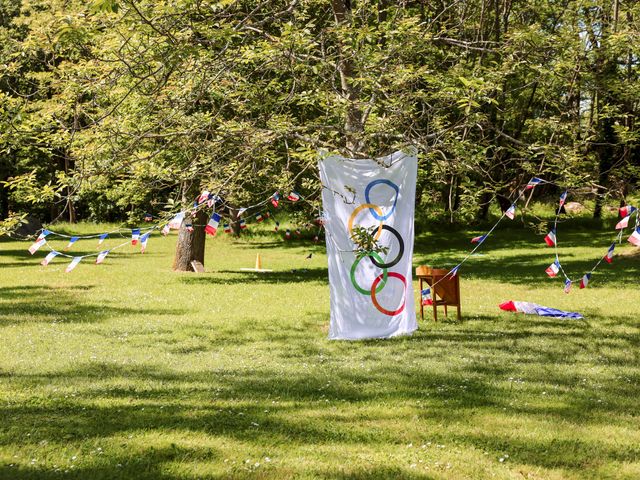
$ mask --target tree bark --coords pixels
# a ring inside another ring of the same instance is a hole
[[[205,240],[206,235],[204,229],[208,219],[207,212],[203,209],[198,211],[195,219],[193,219],[194,227],[193,232],[189,232],[185,227],[190,219],[186,216],[180,228],[173,264],[173,271],[194,271],[190,263],[195,260],[201,262],[204,266]]]

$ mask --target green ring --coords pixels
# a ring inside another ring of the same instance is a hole
[[[371,295],[371,290],[366,290],[360,287],[357,283],[355,277],[355,273],[357,266],[362,259],[368,256],[374,257],[380,264],[384,263],[383,259],[375,252],[371,252],[371,253],[359,255],[357,256],[355,261],[352,265],[350,273],[350,278],[353,285],[356,290],[360,293],[364,295]],[[388,274],[386,268],[383,268],[382,281],[378,285],[375,291],[376,294],[382,290],[386,284]]]

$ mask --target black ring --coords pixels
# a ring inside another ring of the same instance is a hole
[[[397,255],[391,262],[385,263],[379,263],[376,259],[371,256],[368,257],[374,265],[379,268],[383,269],[390,268],[396,265],[401,259],[404,253],[404,243],[402,238],[398,232],[394,228],[387,225],[383,225],[381,230],[386,230],[390,232],[395,235],[398,241],[399,245],[399,251]]]

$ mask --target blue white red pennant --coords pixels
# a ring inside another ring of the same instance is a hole
[[[555,260],[545,271],[549,277],[556,277],[557,275],[560,270],[560,264],[558,260]]]
[[[297,192],[293,191],[287,196],[288,201],[296,202],[300,199],[300,195]]]
[[[223,224],[224,231],[225,233],[229,233],[228,234],[232,232],[232,228],[231,230],[230,224],[226,223]]]
[[[562,208],[564,205],[565,204],[568,193],[567,191],[566,191],[561,194],[559,204],[559,208]]]
[[[431,295],[431,290],[429,288],[421,290],[421,303],[423,306],[432,305],[433,303]]]
[[[153,220],[153,216],[151,214],[147,213],[145,213],[143,219],[146,222],[151,222]]]
[[[623,217],[616,225],[615,228],[616,230],[620,230],[627,227],[629,223],[629,221],[631,217],[630,215]]]
[[[565,281],[564,290],[563,288],[564,293],[568,294],[570,291],[572,285],[572,281],[570,279],[566,279]]]
[[[285,237],[286,239],[290,239],[291,237],[291,233],[290,229],[286,229],[285,233]]]
[[[527,190],[533,189],[535,187],[541,183],[542,183],[542,180],[540,178],[534,177],[528,183],[526,187]]]
[[[274,231],[277,232],[278,232],[280,224],[277,220],[275,223]]]
[[[627,241],[636,246],[640,246],[640,227],[637,227],[633,233],[628,239],[629,240]]]
[[[140,237],[140,229],[138,228],[132,230],[131,245],[135,246],[138,242]]]
[[[41,265],[44,266],[46,266],[60,253],[56,251],[50,251],[52,252],[48,253],[46,257],[41,261]]]
[[[458,273],[458,272],[460,265],[459,265],[455,267],[450,271],[450,276],[453,277],[455,277]]]
[[[108,236],[108,233],[104,233],[100,235],[98,241],[98,246],[102,244]]]
[[[553,229],[545,236],[544,240],[547,245],[551,247],[555,246],[557,242],[555,229]]]
[[[590,279],[591,277],[591,272],[589,272],[584,275],[580,281],[580,289],[583,289],[587,287]]]
[[[609,248],[605,256],[604,257],[605,261],[610,264],[612,263],[614,251],[615,249],[615,241]]]
[[[96,264],[100,264],[103,263],[103,262],[106,257],[110,252],[109,250],[106,250],[99,253],[96,259]]]
[[[45,229],[44,228],[36,240],[36,242],[43,239],[51,233],[49,230]]]
[[[240,229],[246,229],[247,227],[246,223],[244,219],[240,219],[239,221],[239,225]]]
[[[194,228],[192,223],[187,223],[185,224],[185,228],[189,233],[194,232]]]
[[[619,211],[620,217],[627,217],[631,215],[636,209],[636,207],[629,205],[620,208]]]
[[[166,236],[167,235],[170,233],[170,228],[171,230],[170,224],[165,224],[167,225],[164,225],[161,231],[162,235]]]
[[[71,237],[68,244],[65,248],[65,250],[69,250],[73,245],[73,244],[79,240],[79,238],[78,236],[74,236],[72,237]]]
[[[29,247],[28,251],[29,251],[31,255],[35,254],[46,242],[46,238],[40,238]]]
[[[210,235],[215,236],[218,228],[221,217],[218,213],[214,212],[213,212],[205,228],[205,230],[206,234]]]
[[[66,268],[65,271],[66,273],[70,273],[73,269],[75,269],[78,264],[79,264],[83,257],[74,257],[70,263]]]
[[[471,243],[476,243],[480,244],[484,242],[484,241],[487,237],[486,233],[485,235],[477,236],[471,239]]]
[[[263,217],[261,213],[257,213],[259,214],[256,214],[255,218],[258,223],[262,222],[263,221]]]
[[[146,249],[147,244],[150,234],[150,232],[146,232],[148,233],[143,234],[140,239],[141,247],[141,253],[144,253]]]
[[[515,204],[512,204],[505,212],[505,216],[512,220],[515,218],[516,207]]]
[[[295,233],[297,236],[301,236],[301,232],[299,228],[298,227],[295,231]]]
[[[271,198],[270,200],[275,209],[276,208],[277,208],[279,204],[279,200],[280,196],[278,192],[275,192]]]

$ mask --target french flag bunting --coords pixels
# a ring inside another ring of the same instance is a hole
[[[640,246],[640,227],[637,227],[633,233],[628,239],[629,240],[627,241],[636,246]]]
[[[275,223],[274,231],[277,232],[278,232],[280,224],[277,220]]]
[[[141,253],[144,253],[146,249],[147,244],[150,234],[150,232],[146,232],[148,233],[143,234],[140,239],[141,247]]]
[[[615,229],[618,230],[622,229],[627,227],[629,223],[631,216],[629,215],[623,218],[616,224]]]
[[[32,255],[40,248],[46,243],[46,240],[47,239],[43,238],[38,240],[31,245],[28,250]]]
[[[421,303],[423,306],[432,305],[433,303],[431,295],[431,291],[428,287],[427,289],[421,290]]]
[[[186,223],[185,225],[185,229],[190,233],[194,231],[194,228],[192,223]]]
[[[143,219],[146,222],[151,222],[153,220],[153,216],[149,213],[145,213]]]
[[[515,204],[512,204],[505,212],[505,216],[512,220],[515,218],[516,207]]]
[[[37,237],[36,241],[42,240],[43,239],[51,233],[49,230],[45,229],[44,228],[38,237]]]
[[[168,225],[169,229],[173,229],[175,230],[179,229],[183,221],[185,216],[185,212],[179,212],[169,221]]]
[[[246,229],[247,227],[246,223],[244,219],[240,219],[239,221],[239,225],[240,229]]]
[[[74,236],[72,237],[71,237],[68,244],[65,248],[65,250],[69,250],[73,245],[73,244],[79,240],[79,238],[78,236]]]
[[[611,264],[613,259],[613,256],[615,248],[615,241],[609,248],[605,256],[604,255],[604,259],[607,263]]]
[[[299,228],[298,227],[295,231],[295,233],[297,236],[301,236],[301,232]]]
[[[138,242],[140,237],[140,229],[138,228],[132,230],[131,245],[135,246]]]
[[[450,271],[450,276],[453,277],[454,277],[458,274],[459,266],[459,265],[455,267]]]
[[[269,219],[271,215],[270,214],[268,211],[264,213],[266,214],[264,215],[266,219]]]
[[[199,205],[210,199],[210,192],[205,190],[200,195],[197,200],[197,205]]]
[[[480,244],[484,242],[484,241],[487,237],[486,233],[485,235],[477,236],[471,239],[471,243],[476,243]]]
[[[161,232],[163,236],[167,236],[170,232],[171,226],[170,228],[170,224],[165,224],[161,231]]]
[[[106,251],[101,251],[98,255],[96,259],[96,264],[100,264],[103,263],[103,262],[106,257],[110,252],[109,250],[104,250]]]
[[[620,217],[626,217],[630,216],[633,212],[637,210],[635,206],[628,205],[621,207],[619,210]]]
[[[108,233],[104,233],[100,235],[98,241],[98,246],[102,244],[108,236]]]
[[[557,275],[560,270],[560,264],[558,260],[555,260],[545,271],[549,277],[556,277]]]
[[[555,229],[553,229],[545,236],[544,240],[548,246],[552,247],[556,245],[557,243],[556,234]]]
[[[319,241],[319,236],[317,235],[315,235],[313,239],[313,242],[316,243]]]
[[[564,293],[568,294],[570,291],[572,285],[572,281],[570,279],[566,279],[565,281],[564,290],[563,288]]]
[[[286,239],[290,239],[291,237],[291,233],[290,229],[286,229],[285,233],[285,237]]]
[[[559,208],[562,208],[566,201],[566,200],[568,193],[566,190],[564,193],[562,193],[560,197]]]
[[[46,266],[60,253],[56,251],[50,251],[52,252],[48,253],[46,257],[41,261],[41,265],[44,266]]]
[[[297,192],[293,191],[287,196],[288,201],[296,202],[300,200],[300,196]]]
[[[527,190],[533,189],[535,187],[541,183],[542,183],[542,180],[540,178],[534,177],[528,183],[526,187]]]
[[[214,212],[213,212],[210,218],[206,227],[205,228],[205,232],[210,235],[215,236],[218,228],[221,217],[218,213]]]
[[[590,273],[586,273],[582,278],[580,282],[580,289],[583,289],[587,287],[590,279],[591,277],[591,273],[589,272]]]
[[[226,223],[223,224],[224,231],[225,233],[229,233],[228,234],[232,232],[232,228],[231,230],[230,224]]]
[[[272,196],[270,200],[275,209],[276,208],[278,207],[279,203],[280,196],[278,192],[275,192],[273,196]]]
[[[261,213],[257,213],[259,214],[256,214],[255,218],[258,223],[262,222],[263,221],[263,217]]]
[[[66,273],[70,273],[73,269],[75,269],[78,264],[79,264],[83,257],[74,257],[70,263],[66,268],[65,271]]]

